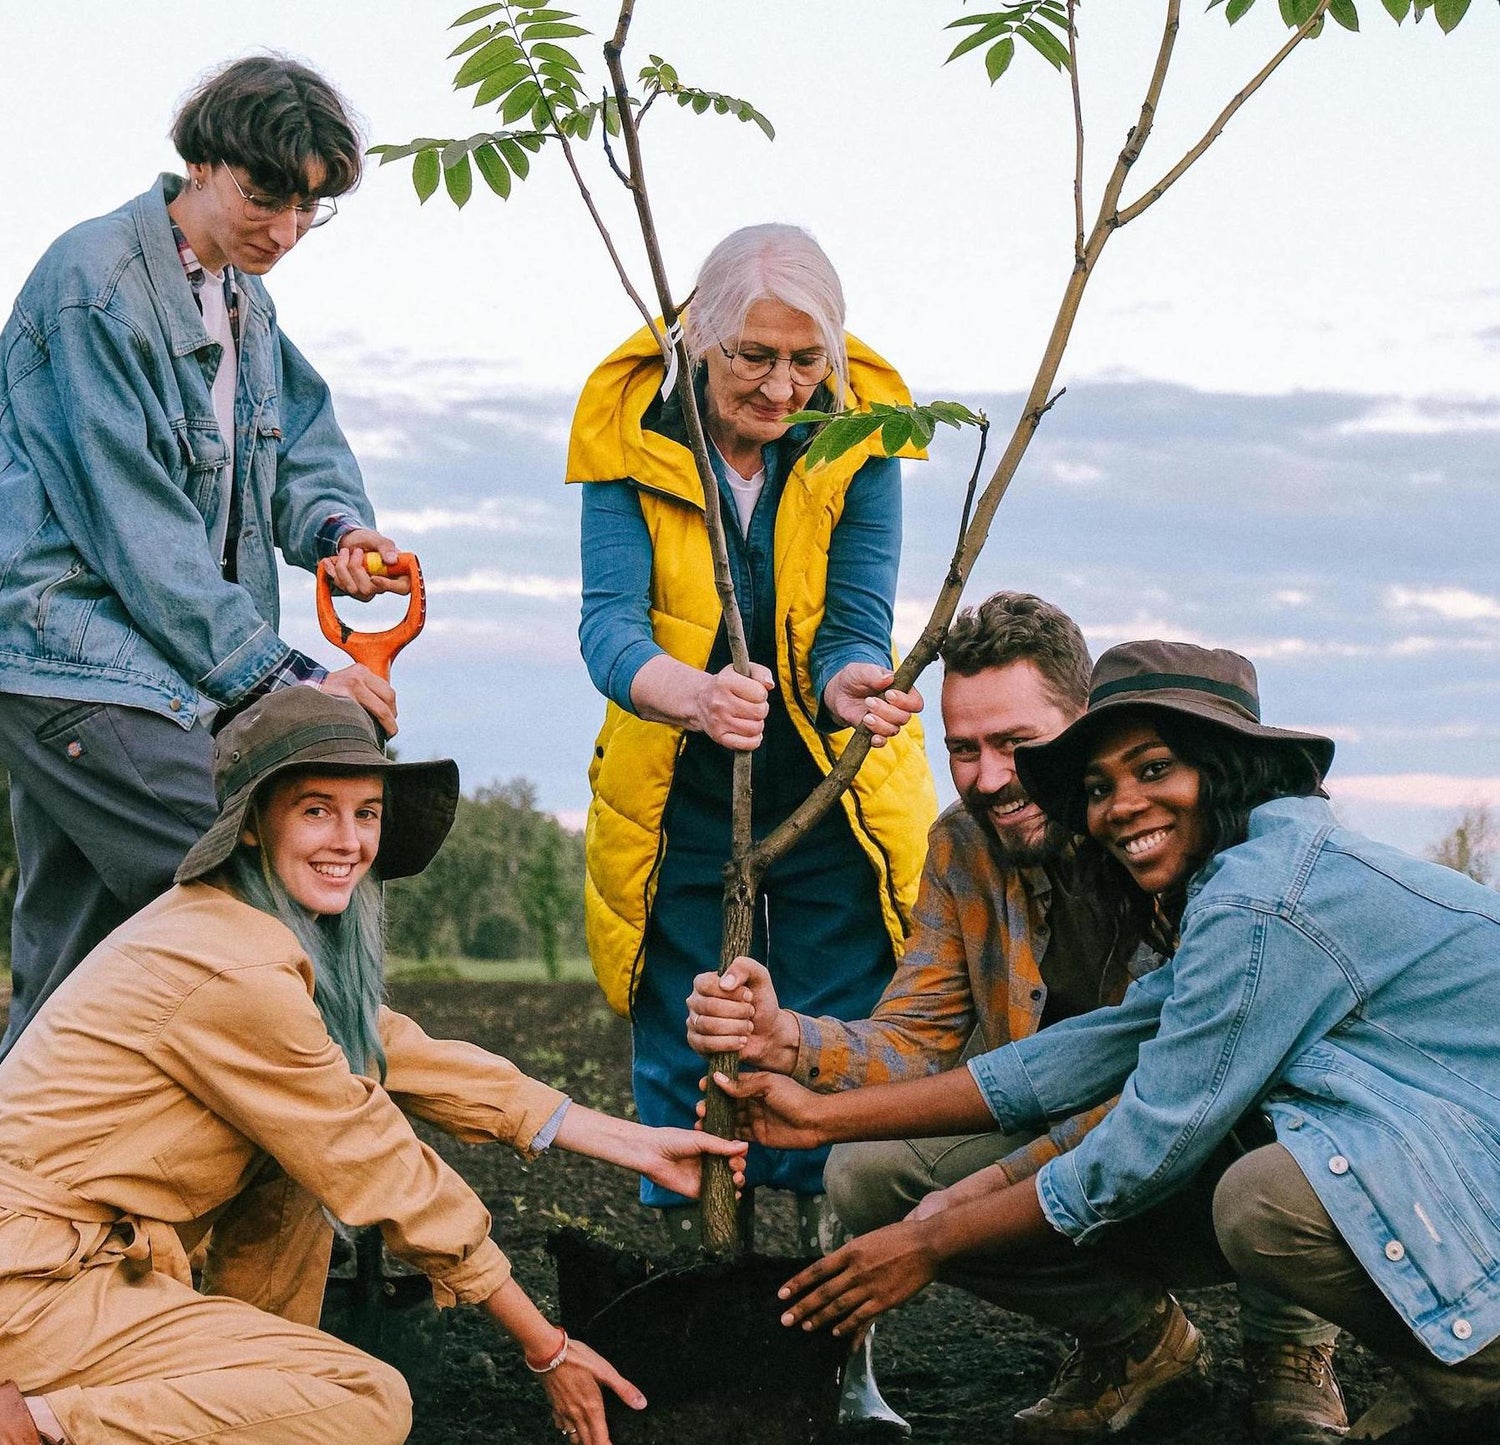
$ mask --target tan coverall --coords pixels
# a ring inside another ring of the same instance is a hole
[[[351,1226],[378,1224],[391,1251],[429,1275],[438,1304],[481,1301],[508,1279],[510,1264],[489,1236],[490,1216],[466,1183],[413,1134],[403,1109],[469,1142],[503,1141],[525,1152],[565,1097],[474,1045],[429,1039],[410,1019],[383,1009],[379,1025],[389,1065],[384,1087],[351,1071],[312,1001],[313,971],[291,932],[274,919],[203,882],[176,887],[111,934],[56,992],[0,1067],[0,1376],[46,1398],[73,1443],[215,1441],[381,1445],[406,1439],[411,1402],[398,1372],[315,1329],[332,1237],[322,1206]],[[192,1290],[185,1256],[213,1228],[204,1295]]]

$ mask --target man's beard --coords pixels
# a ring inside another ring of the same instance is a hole
[[[989,808],[1027,800],[1027,795],[1019,783],[1014,781],[996,793],[984,794],[972,791],[964,796],[964,804],[986,834],[995,853],[1002,862],[1016,868],[1037,867],[1058,859],[1071,842],[1072,834],[1067,825],[1045,816],[1042,829],[1023,838],[1008,830],[1002,833],[989,816]]]

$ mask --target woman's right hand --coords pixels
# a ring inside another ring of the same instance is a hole
[[[632,1409],[644,1409],[647,1403],[643,1394],[592,1348],[570,1337],[563,1364],[539,1377],[552,1406],[553,1423],[565,1438],[564,1445],[611,1445],[606,1421],[603,1389],[607,1387]]]
[[[751,663],[749,677],[739,674],[731,664],[717,673],[700,673],[691,726],[733,751],[753,751],[761,742],[769,709],[769,693],[775,684],[773,674],[763,665]]]

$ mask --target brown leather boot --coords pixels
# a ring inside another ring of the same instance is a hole
[[[18,1387],[13,1381],[0,1382],[0,1445],[64,1445],[52,1437],[41,1435]]]
[[[1342,1439],[1349,1427],[1345,1404],[1333,1367],[1334,1343],[1300,1344],[1289,1342],[1245,1341],[1243,1355],[1248,1385],[1251,1434],[1257,1445],[1317,1445]]]
[[[1170,1294],[1163,1299],[1155,1316],[1132,1336],[1108,1346],[1079,1346],[1064,1360],[1046,1398],[1013,1417],[1013,1439],[1026,1445],[1074,1445],[1079,1442],[1103,1440],[1126,1428],[1148,1402],[1170,1387],[1174,1395],[1181,1389],[1206,1392],[1209,1358],[1206,1343]]]

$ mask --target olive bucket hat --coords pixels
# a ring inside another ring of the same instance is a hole
[[[383,774],[389,794],[374,868],[384,880],[420,873],[433,858],[452,825],[459,794],[458,765],[451,759],[412,763],[394,763],[383,751],[372,718],[356,702],[301,685],[280,689],[253,703],[228,722],[214,739],[213,776],[220,809],[218,818],[187,855],[174,876],[178,884],[200,878],[224,864],[239,841],[251,803],[263,784],[292,769],[311,768],[333,772]]]
[[[1320,780],[1327,775],[1333,761],[1335,742],[1324,736],[1262,724],[1256,672],[1249,660],[1233,651],[1160,640],[1142,640],[1118,645],[1101,655],[1093,670],[1087,712],[1053,740],[1017,747],[1015,754],[1017,776],[1029,796],[1050,816],[1076,823],[1081,806],[1083,774],[1096,739],[1120,709],[1131,708],[1185,714],[1238,735],[1300,750],[1317,770]]]

